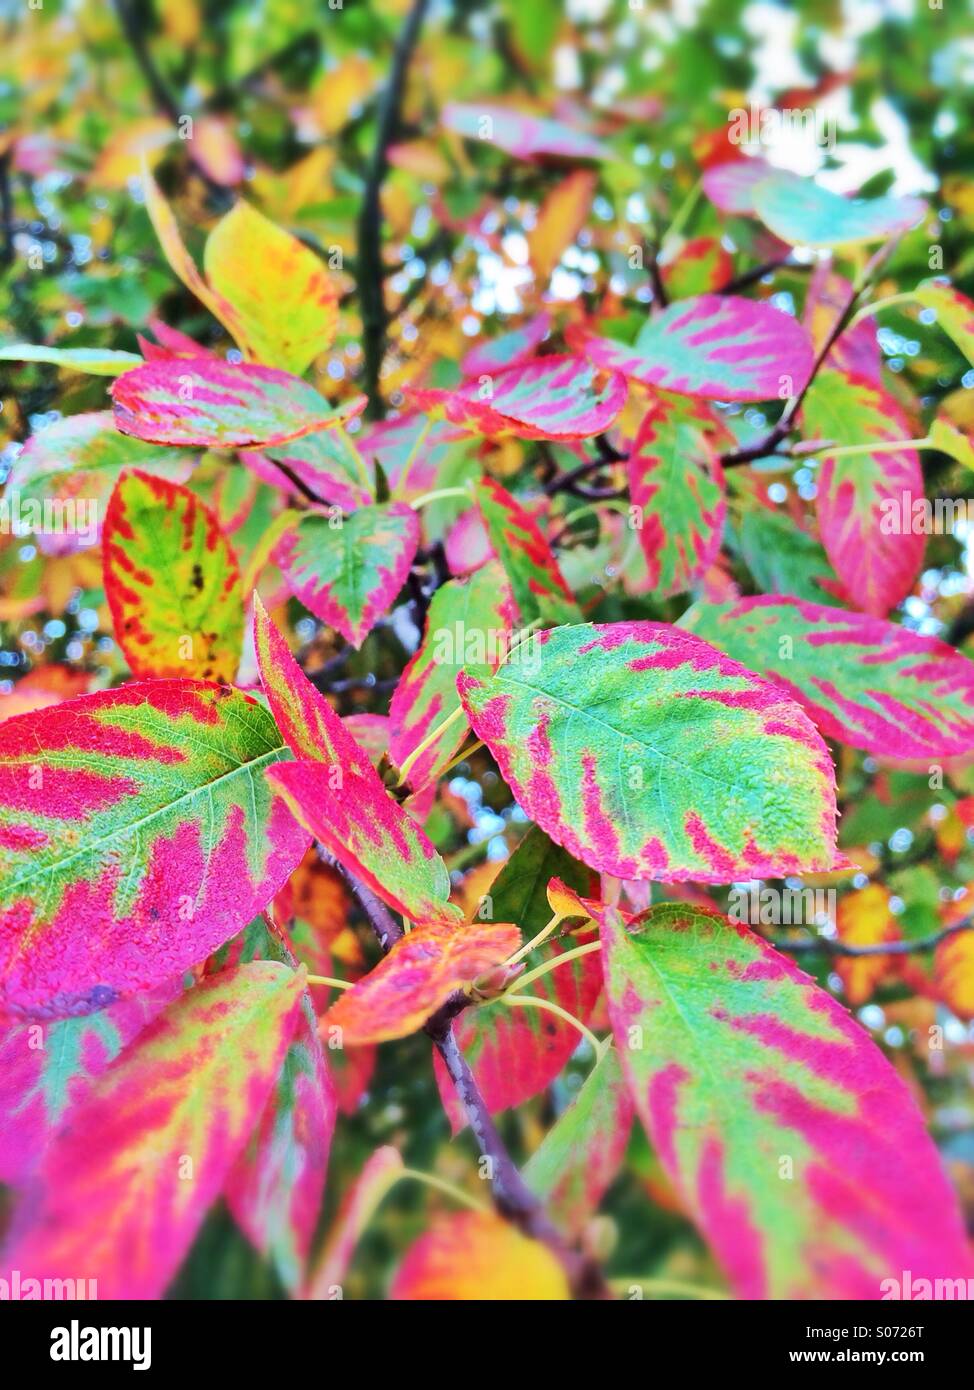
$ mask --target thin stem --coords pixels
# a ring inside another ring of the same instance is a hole
[[[562,921],[566,920],[566,914],[556,913],[541,931],[519,949],[505,964],[509,966],[516,963],[535,949],[555,931]]]
[[[436,742],[446,730],[461,719],[466,719],[466,713],[462,706],[458,706],[450,715],[433,729],[429,735],[409,754],[400,767],[397,786],[402,786],[406,784],[409,772],[424,752]]]
[[[974,914],[955,924],[921,938],[857,945],[848,944],[836,938],[816,936],[812,938],[793,940],[773,938],[765,938],[770,944],[783,953],[796,954],[823,952],[829,955],[847,958],[886,956],[890,955],[899,956],[932,951],[944,941],[959,933],[974,929]]]
[[[673,1280],[635,1277],[613,1276],[609,1282],[613,1291],[624,1296],[631,1288],[637,1288],[642,1292],[656,1293],[661,1295],[672,1294],[681,1294],[704,1301],[727,1301],[730,1297],[727,1293],[716,1289]]]
[[[455,767],[465,761],[474,753],[485,746],[482,739],[468,745],[464,748],[447,764],[441,769],[438,775],[441,776],[450,771]]]
[[[552,1013],[572,1025],[591,1046],[596,1057],[600,1057],[602,1050],[602,1042],[583,1022],[555,1002],[534,995],[513,994],[509,992],[498,997],[501,1002],[510,1007],[526,1006],[533,1007]]]
[[[319,985],[344,990],[349,989],[353,987],[353,982],[343,980],[328,976],[308,974],[306,978],[306,983],[310,985]]]
[[[420,429],[403,465],[396,486],[396,490],[399,495],[404,494],[408,478],[432,427],[432,421],[428,416]]]
[[[528,985],[547,974],[554,969],[570,961],[599,950],[601,943],[597,941],[592,941],[555,956],[519,978],[505,991],[505,995],[518,993]]]
[[[859,309],[851,319],[848,326],[849,331],[855,327],[858,323],[890,306],[903,303],[918,303],[914,292],[903,292],[881,298],[866,305]]]
[[[486,1213],[489,1209],[487,1205],[447,1180],[434,1174],[406,1167],[399,1172],[398,1179],[410,1179],[450,1196],[454,1200],[472,1210],[481,1213]]]
[[[352,435],[342,426],[338,425],[334,427],[338,436],[347,445],[352,456],[364,487],[373,497],[375,492],[375,484],[369,473],[365,460]]]
[[[441,499],[453,497],[462,497],[472,502],[471,494],[466,488],[456,487],[445,487],[428,492],[413,500],[408,504],[416,511],[433,502]]]
[[[935,442],[927,436],[922,438],[893,441],[882,441],[875,443],[838,446],[826,444],[816,447],[802,450],[801,457],[813,457],[819,454],[827,455],[831,458],[843,456],[867,455],[898,451],[908,448],[923,449],[936,447]]]

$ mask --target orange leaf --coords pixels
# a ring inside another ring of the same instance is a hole
[[[437,1220],[431,1230],[417,1241],[407,1253],[397,1273],[389,1296],[395,1300],[440,1301],[498,1301],[509,1300],[560,1301],[571,1298],[566,1278],[557,1260],[542,1243],[528,1238],[493,1213],[464,1212]]]
[[[836,924],[839,939],[849,945],[871,945],[899,939],[900,934],[896,922],[889,909],[890,896],[887,889],[877,883],[843,896],[837,907]],[[887,978],[895,967],[895,957],[874,955],[854,958],[837,957],[836,970],[843,982],[846,996],[851,1007],[858,1007],[870,999],[878,985]]]
[[[576,170],[549,192],[540,208],[536,225],[528,236],[530,261],[539,282],[547,282],[568,246],[573,242],[584,224],[590,209],[597,181],[595,174],[587,170]]]
[[[322,1022],[327,1027],[341,1027],[343,1045],[356,1045],[402,1038],[418,1030],[453,992],[499,964],[520,947],[520,929],[510,924],[476,923],[459,927],[435,923],[418,926],[395,944],[385,958],[335,1004]]]

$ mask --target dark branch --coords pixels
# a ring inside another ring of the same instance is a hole
[[[358,243],[356,270],[363,328],[364,388],[369,401],[368,414],[371,419],[383,418],[385,408],[379,385],[380,370],[385,353],[387,319],[383,291],[381,190],[388,168],[388,149],[397,132],[407,70],[417,41],[429,0],[415,0],[395,46],[389,80],[380,105],[374,150],[368,171],[358,223]]]
[[[470,1004],[470,997],[458,990],[428,1021],[423,1030],[434,1044],[455,1087],[481,1156],[489,1159],[492,1197],[498,1212],[524,1233],[546,1244],[562,1263],[574,1295],[580,1298],[608,1298],[608,1292],[597,1263],[569,1248],[547,1217],[541,1203],[524,1182],[497,1129],[474,1076],[459,1047],[453,1031],[453,1020]],[[317,846],[320,857],[340,873],[373,929],[384,953],[405,935],[402,926],[375,894],[321,847]]]
[[[782,952],[792,954],[808,954],[820,952],[833,956],[848,958],[886,956],[902,956],[933,951],[942,942],[957,934],[974,928],[974,914],[957,923],[925,937],[862,945],[851,945],[836,938],[822,937],[794,940],[768,938],[770,944]]]
[[[778,452],[778,447],[792,431],[806,395],[839,338],[848,326],[865,292],[879,268],[892,253],[898,243],[895,237],[879,249],[867,264],[858,289],[852,289],[814,360],[809,377],[797,395],[790,400],[777,424],[757,442],[743,449],[734,451],[722,456],[721,461],[724,468],[739,466]]]

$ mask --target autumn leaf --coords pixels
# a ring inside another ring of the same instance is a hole
[[[628,931],[617,911],[607,910],[601,926],[610,1014],[623,1069],[639,1115],[668,1173],[741,1298],[879,1298],[891,1270],[910,1269],[914,1278],[957,1277],[973,1268],[957,1206],[910,1092],[862,1029],[832,998],[753,933],[703,909],[668,903],[649,911]]]
[[[103,540],[106,596],[111,607],[116,635],[136,676],[170,677],[182,675],[217,681],[232,680],[239,664],[243,627],[243,602],[236,559],[214,516],[189,489],[132,469],[123,473],[108,505]]]
[[[440,1218],[430,1231],[411,1247],[399,1267],[389,1294],[392,1299],[425,1301],[562,1300],[570,1297],[566,1278],[556,1258],[539,1242],[526,1237],[496,1215],[471,1212]]]

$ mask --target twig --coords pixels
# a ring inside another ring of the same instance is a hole
[[[813,263],[796,262],[789,254],[756,266],[729,281],[714,292],[721,295],[735,293],[761,281],[764,277],[778,269],[787,269],[799,272],[811,271]]]
[[[8,149],[0,158],[0,224],[2,224],[3,242],[0,252],[0,264],[8,265],[12,264],[14,257],[13,204],[9,177],[12,151]]]
[[[148,47],[138,19],[134,13],[129,0],[113,0],[114,9],[133,56],[142,74],[157,110],[177,127],[184,114],[162,78]],[[192,141],[187,141],[187,152],[190,162],[214,199],[224,206],[229,202],[229,190],[214,180],[196,156],[192,148]]]
[[[498,1131],[472,1071],[463,1056],[453,1031],[453,1021],[471,1001],[463,991],[456,991],[426,1023],[424,1030],[435,1046],[454,1085],[481,1155],[489,1160],[491,1191],[495,1209],[525,1234],[546,1244],[562,1263],[574,1295],[579,1298],[603,1298],[610,1295],[596,1262],[570,1249],[546,1215],[541,1203],[525,1184]],[[375,894],[318,845],[319,856],[341,874],[374,931],[384,953],[405,935],[402,926]]]
[[[367,412],[370,419],[381,419],[386,411],[378,383],[385,351],[387,321],[383,290],[381,189],[388,169],[388,149],[394,138],[398,126],[407,70],[417,41],[429,0],[413,0],[413,4],[395,46],[389,80],[380,105],[375,145],[366,180],[358,224],[357,278],[363,328],[363,384],[369,403]]]
[[[974,928],[974,914],[961,921],[925,937],[861,945],[852,945],[835,938],[818,936],[810,939],[793,940],[773,938],[766,938],[775,948],[785,953],[796,954],[823,952],[829,955],[847,958],[884,956],[890,955],[901,956],[932,951],[942,942],[957,934]]]
[[[777,424],[764,436],[754,444],[721,456],[721,463],[724,468],[739,466],[778,452],[777,447],[792,430],[806,395],[839,338],[848,326],[862,296],[878,269],[892,253],[898,243],[895,237],[879,249],[868,262],[857,286],[850,291],[845,305],[837,315],[827,336],[815,358],[808,378],[797,395],[790,400]]]

